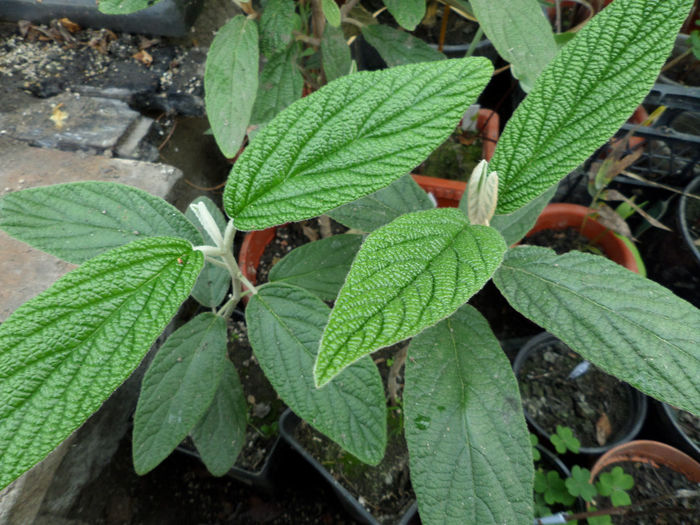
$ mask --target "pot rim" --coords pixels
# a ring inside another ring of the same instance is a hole
[[[700,249],[694,245],[687,223],[687,207],[689,200],[688,194],[695,193],[700,193],[700,176],[697,176],[688,183],[681,196],[678,208],[678,220],[682,236],[687,248],[692,252],[698,263],[700,263]]]

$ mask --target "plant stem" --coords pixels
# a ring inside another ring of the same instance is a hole
[[[348,0],[340,9],[341,15],[343,18],[358,4],[359,0]]]
[[[482,38],[484,33],[483,29],[481,25],[479,25],[471,43],[464,57],[471,57]]]
[[[443,51],[446,32],[448,20],[449,19],[450,7],[449,5],[445,4],[443,10],[443,14],[441,26],[438,43],[438,51],[442,52]]]
[[[325,16],[323,12],[321,4],[321,0],[311,0],[312,14],[312,25],[313,35],[320,43],[325,27]]]

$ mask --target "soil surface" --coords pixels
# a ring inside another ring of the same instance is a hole
[[[683,489],[697,492],[700,488],[700,484],[691,481],[683,475],[662,465],[655,467],[647,463],[627,462],[620,462],[607,468],[602,472],[609,472],[615,466],[621,466],[626,473],[633,476],[635,483],[631,490],[627,491],[631,499],[633,506],[632,511],[623,516],[612,516],[613,523],[629,525],[691,525],[700,523],[700,497],[696,494],[694,498],[671,498],[653,503],[641,505],[643,502],[674,494],[679,490]],[[597,501],[599,509],[613,507],[608,498],[600,497]]]
[[[539,424],[549,436],[555,432],[558,424],[572,429],[574,436],[579,439],[582,447],[598,447],[618,440],[624,432],[633,413],[631,387],[591,365],[585,373],[574,379],[568,379],[569,374],[584,360],[561,342],[554,342],[532,353],[526,360],[517,375],[524,408],[531,418]]]
[[[541,246],[552,248],[556,253],[560,255],[572,250],[577,250],[590,253],[603,254],[602,249],[579,232],[578,228],[569,227],[564,229],[556,230],[549,229],[540,231],[526,237],[522,243],[523,244]]]
[[[442,144],[416,169],[415,173],[432,177],[456,180],[466,181],[478,163],[483,157],[483,142],[474,132],[466,133],[455,132]]]

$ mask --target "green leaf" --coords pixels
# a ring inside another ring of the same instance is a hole
[[[510,364],[485,319],[471,306],[465,305],[448,318],[418,335],[411,341],[408,352],[404,398],[406,440],[408,444],[412,485],[416,493],[421,517],[427,523],[527,523],[532,517],[532,478],[533,462],[529,437],[521,406],[517,383]]]
[[[269,0],[265,5],[260,18],[260,50],[265,56],[270,57],[285,50],[292,41],[295,21],[295,6],[293,0]]]
[[[336,0],[321,0],[321,6],[325,17],[329,24],[333,27],[339,28],[341,23],[341,13],[339,8],[335,1]]]
[[[6,194],[0,200],[0,227],[10,235],[34,247],[72,263],[79,264],[97,255],[142,237],[165,236],[181,237],[196,245],[202,244],[202,238],[193,225],[174,207],[162,199],[137,188],[118,183],[87,181],[32,188]]]
[[[449,136],[467,108],[490,78],[492,66],[484,57],[407,65],[380,71],[358,73],[342,77],[291,105],[259,133],[236,162],[226,185],[224,196],[225,210],[239,229],[258,229],[313,217],[378,190],[404,175],[426,158],[429,153]]]
[[[230,286],[230,275],[226,269],[214,265],[206,261],[204,267],[198,278],[191,295],[201,304],[207,307],[214,308],[218,306],[225,298]],[[226,220],[216,204],[210,199],[206,197],[200,197],[194,200],[192,204],[203,202],[218,226],[220,231],[224,232],[226,225]],[[196,227],[208,245],[215,245],[214,241],[208,234],[197,218],[195,213],[188,207],[185,215]]]
[[[139,397],[134,416],[133,441],[133,458],[135,471],[141,475],[146,474],[163,461],[189,433],[211,405],[220,380],[226,353],[227,336],[225,319],[212,313],[203,313],[188,322],[173,333],[157,353],[143,378]]]
[[[221,476],[227,473],[233,466],[244,444],[246,434],[247,418],[247,405],[239,378],[234,366],[228,359],[224,359],[221,379],[212,402],[204,415],[191,431],[191,437],[201,457],[209,472],[215,476]]]
[[[555,448],[558,454],[565,454],[569,450],[574,453],[579,453],[580,447],[580,441],[574,436],[571,428],[558,425],[556,427],[556,433],[550,436],[550,441]]]
[[[272,282],[282,282],[306,289],[325,301],[334,301],[344,282],[353,260],[359,249],[362,242],[362,235],[354,234],[336,235],[300,246],[293,250],[271,268],[268,280]]]
[[[612,519],[610,515],[603,515],[601,516],[594,516],[587,518],[588,525],[612,525]],[[590,504],[589,511],[593,512],[598,510],[596,506]]]
[[[529,436],[531,447],[533,459],[534,462],[537,462],[541,460],[541,455],[540,451],[537,447],[538,443],[538,439],[536,435],[530,433]]]
[[[417,212],[404,215],[369,235],[357,255],[337,300],[324,334],[314,372],[317,385],[323,385],[347,366],[368,353],[415,335],[453,313],[484,285],[501,262],[506,247],[500,235],[490,227],[470,225],[466,217],[456,208],[444,208]]]
[[[626,491],[631,489],[634,485],[634,478],[630,475],[625,473],[621,466],[616,466],[609,472],[604,472],[599,477],[599,481],[595,483],[599,493],[603,496],[610,497],[611,501],[615,507],[627,505],[631,504],[631,500]]]
[[[390,67],[405,64],[435,61],[445,59],[445,55],[439,51],[431,47],[422,40],[404,31],[380,24],[363,26],[361,30],[364,39],[377,50],[384,62]]]
[[[147,8],[160,2],[162,0],[99,0],[98,9],[100,12],[105,14],[120,15],[133,13]]]
[[[565,480],[565,484],[568,491],[572,496],[581,498],[585,501],[590,502],[594,499],[597,494],[596,488],[589,482],[590,476],[590,471],[577,465],[572,467],[571,477]]]
[[[193,251],[188,241],[180,239],[159,237],[138,240],[98,256],[62,277],[47,290],[17,309],[0,327],[0,489],[43,458],[86,420],[132,372],[189,294],[203,263],[202,253]]]
[[[545,17],[538,0],[497,0],[471,0],[470,3],[483,30],[498,52],[506,61],[511,63],[513,76],[518,79],[523,90],[529,93],[537,77],[556,54],[558,49],[549,22]]]
[[[316,390],[312,371],[322,331],[328,319],[329,309],[321,300],[303,289],[281,283],[271,283],[260,288],[247,305],[246,317],[251,345],[263,371],[280,396],[296,414],[359,459],[375,466],[383,457],[387,439],[386,424],[386,404],[382,381],[376,366],[370,358],[363,359],[347,369],[325,388]]]
[[[384,188],[372,194],[328,212],[329,216],[349,228],[366,232],[370,232],[390,222],[401,215],[415,211],[431,209],[435,207],[428,196],[413,179],[409,173]]]
[[[342,29],[327,25],[324,31],[321,43],[321,48],[323,67],[327,81],[330,82],[338,78],[349,74],[352,67],[352,61],[350,49],[347,43],[344,35]]]
[[[251,124],[264,124],[270,121],[279,113],[301,97],[304,81],[297,62],[297,57],[299,50],[299,46],[295,44],[272,56],[261,72],[259,88],[252,111]]]
[[[410,31],[414,30],[421,21],[426,11],[426,4],[425,0],[384,0],[384,3],[388,10],[399,24],[402,27]]]
[[[534,88],[512,116],[499,140],[490,168],[498,172],[500,180],[498,214],[511,213],[531,200],[570,172],[613,135],[641,102],[649,90],[672,47],[677,33],[692,4],[692,0],[616,0],[584,26],[574,39],[561,50],[538,77]]]
[[[238,15],[221,28],[214,39],[207,55],[204,82],[206,111],[218,147],[226,157],[233,157],[238,151],[246,134],[258,88],[258,35],[256,23],[242,15]]]
[[[544,475],[538,477],[540,478],[535,480],[538,487],[538,492],[544,494],[545,502],[549,505],[553,505],[559,503],[568,506],[572,505],[576,498],[569,493],[565,483],[557,471],[549,471]]]
[[[501,233],[509,246],[521,240],[532,228],[535,224],[540,214],[545,208],[556,192],[557,186],[554,185],[538,197],[528,203],[524,206],[509,214],[505,215],[501,215],[497,214],[492,217],[490,225]],[[467,200],[463,198],[460,202],[460,208],[462,208],[462,203]]]
[[[632,272],[601,256],[574,252],[558,256],[550,249],[532,246],[521,246],[510,250],[494,277],[495,284],[514,308],[558,337],[585,359],[649,395],[685,410],[700,414],[700,347],[697,342],[700,331],[700,311],[659,285]]]

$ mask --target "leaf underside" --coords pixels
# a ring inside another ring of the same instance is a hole
[[[225,474],[233,467],[245,441],[247,421],[247,404],[242,387],[235,366],[226,358],[223,363],[222,377],[213,400],[208,410],[192,430],[191,437],[205,465],[210,473],[216,476],[221,476]]]
[[[359,361],[347,369],[323,389],[316,389],[313,378],[313,367],[322,331],[328,319],[329,309],[321,300],[303,289],[285,284],[271,283],[260,288],[258,293],[252,297],[246,309],[246,318],[251,344],[261,367],[277,392],[296,414],[362,461],[375,465],[382,459],[387,440],[386,425],[386,404],[382,381],[375,364],[368,358]]]
[[[411,175],[407,174],[379,191],[330,211],[328,215],[335,220],[348,227],[366,232],[370,232],[390,222],[401,215],[415,211],[431,209],[435,207],[426,193],[414,180]]]
[[[259,229],[313,217],[378,190],[407,173],[425,159],[454,129],[466,109],[489,80],[492,69],[490,62],[482,57],[407,65],[382,71],[362,72],[342,77],[288,107],[256,135],[234,166],[224,191],[224,208],[239,230]]]
[[[0,199],[0,227],[10,235],[38,249],[75,264],[79,264],[109,250],[143,237],[164,236],[181,237],[196,245],[202,244],[202,237],[181,212],[161,198],[134,187],[110,182],[87,181],[32,188],[7,194]]]
[[[227,344],[226,322],[223,318],[212,313],[203,313],[188,322],[173,333],[157,353],[143,378],[139,398],[134,416],[133,445],[132,449],[135,469],[138,474],[142,475],[150,471],[163,461],[187,435],[211,405],[221,377]]]
[[[156,237],[137,241],[102,254],[61,278],[47,290],[15,311],[0,327],[0,488],[4,486],[43,458],[91,415],[137,366],[152,344],[190,293],[203,262],[201,253],[192,251],[190,243],[181,239]]]
[[[330,82],[345,75],[349,74],[352,64],[352,59],[350,49],[346,42],[344,34],[341,28],[335,28],[331,25],[327,25],[324,32],[321,44],[321,48],[323,68],[327,82]]]
[[[697,341],[700,330],[700,311],[661,286],[634,273],[603,257],[573,251],[559,257],[547,248],[522,246],[509,250],[493,281],[513,307],[558,337],[576,352],[602,369],[649,395],[685,410],[700,414],[700,346]]]
[[[671,51],[676,35],[689,10],[692,0],[616,0],[584,26],[574,39],[559,52],[539,76],[532,91],[511,117],[499,141],[489,169],[498,172],[500,180],[498,214],[511,213],[540,194],[570,172],[613,135],[641,102],[653,84],[660,68]]]
[[[506,247],[501,236],[490,227],[470,225],[466,217],[456,208],[443,208],[411,213],[404,215],[369,235],[361,247],[337,299],[327,327],[324,332],[314,373],[318,385],[323,385],[346,366],[370,352],[410,337],[450,315],[482,287],[499,265]]]
[[[485,319],[472,306],[464,305],[451,316],[413,338],[408,350],[404,396],[405,428],[410,460],[411,480],[416,493],[421,517],[425,523],[483,524],[528,523],[532,516],[532,453],[517,384],[509,362]]]
[[[230,158],[236,154],[242,143],[250,120],[258,86],[258,35],[256,22],[238,14],[220,29],[213,41],[207,55],[204,79],[205,99],[207,114],[216,142],[224,156]]]
[[[426,4],[424,0],[384,0],[384,4],[395,19],[402,27],[410,31],[414,30],[417,25],[421,22],[426,11]]]
[[[260,19],[260,50],[265,56],[269,58],[282,51],[292,42],[295,19],[295,9],[294,0],[269,0],[262,11]]]
[[[260,76],[259,88],[252,111],[251,124],[263,124],[269,121],[282,110],[301,97],[304,81],[297,62],[297,57],[299,49],[298,45],[293,45],[271,57],[264,67]]]
[[[443,53],[431,47],[424,41],[406,32],[382,24],[366,25],[361,29],[363,37],[371,46],[375,48],[388,67],[406,64],[441,60],[447,58]]]
[[[268,282],[282,282],[303,288],[313,293],[325,301],[334,301],[344,282],[353,260],[362,242],[362,236],[357,234],[342,234],[333,236],[300,246],[293,250],[271,268],[268,278]]]

